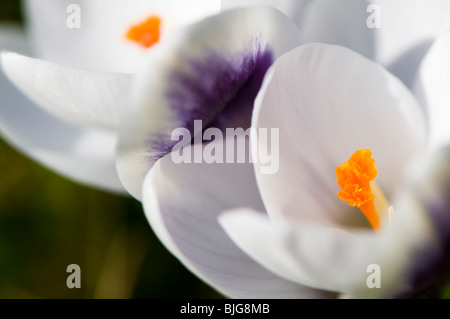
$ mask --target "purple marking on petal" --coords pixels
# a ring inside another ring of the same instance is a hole
[[[435,228],[438,239],[442,246],[446,251],[450,251],[450,188],[441,193],[438,199],[434,199],[426,204],[427,209],[429,213],[430,218]]]
[[[203,120],[203,131],[209,127],[215,127],[220,129],[241,127],[247,129],[250,125],[254,101],[259,90],[266,72],[273,62],[273,55],[271,49],[264,45],[260,39],[255,39],[247,51],[225,56],[219,52],[208,50],[200,58],[185,58],[183,67],[176,70],[170,75],[171,84],[166,94],[171,109],[173,128],[185,128],[190,131],[192,137],[199,132],[194,132],[194,120]],[[170,135],[162,134],[152,136],[149,140],[149,152],[147,158],[154,161],[168,154],[179,141],[172,141]]]
[[[424,205],[429,217],[436,232],[438,243],[438,247],[430,247],[427,245],[418,249],[415,255],[416,263],[414,268],[410,270],[410,275],[412,286],[421,289],[426,289],[431,285],[438,275],[447,275],[442,273],[442,266],[446,264],[449,258],[450,248],[450,189],[443,189],[443,191],[437,196],[425,201]]]
[[[250,76],[244,84],[222,112],[219,113],[210,126],[224,130],[227,128],[234,128],[239,127],[245,129],[249,128],[251,124],[251,117],[255,99],[261,87],[266,72],[273,62],[273,58],[272,53],[268,50],[264,51],[259,51],[255,61],[248,61],[247,64],[252,70]]]
[[[434,192],[431,195],[429,192],[419,191],[419,199],[430,220],[435,231],[435,235],[437,240],[437,245],[431,247],[426,243],[417,249],[414,255],[415,262],[413,267],[409,271],[407,275],[410,281],[411,285],[415,290],[405,292],[399,297],[422,297],[421,294],[432,293],[436,293],[435,290],[441,288],[440,283],[435,281],[441,281],[442,277],[448,277],[450,273],[445,267],[450,261],[450,184],[450,180],[445,181],[445,178],[449,178],[450,176],[440,176],[446,185],[442,185],[433,184],[437,181],[432,180]]]

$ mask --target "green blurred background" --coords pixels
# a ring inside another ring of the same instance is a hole
[[[0,298],[220,298],[222,297],[186,270],[165,248],[154,235],[145,217],[140,203],[131,198],[112,195],[78,185],[53,173],[20,154],[0,138]],[[20,0],[0,0],[0,23],[6,20],[22,22]],[[66,269],[69,264],[78,264],[81,268],[81,289],[69,289],[66,285],[67,276]]]

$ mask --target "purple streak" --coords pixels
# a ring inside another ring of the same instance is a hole
[[[267,46],[262,47],[261,40],[256,40],[247,51],[236,53],[232,55],[224,55],[220,52],[208,50],[200,57],[195,58],[185,57],[183,66],[173,71],[170,77],[170,84],[166,96],[169,103],[172,116],[173,129],[180,127],[188,129],[193,137],[194,125],[194,120],[203,120],[203,130],[209,127],[215,127],[220,129],[241,127],[246,130],[250,125],[254,101],[259,90],[266,72],[273,62],[273,53]],[[154,161],[168,154],[179,141],[171,141],[171,136],[166,134],[152,135],[149,141],[149,159]]]
[[[429,242],[425,242],[422,246],[417,248],[413,256],[414,261],[412,261],[413,267],[408,271],[407,276],[411,285],[412,289],[403,293],[398,297],[405,298],[405,297],[422,298],[436,297],[435,294],[438,293],[450,275],[448,268],[450,261],[450,185],[440,185],[433,186],[435,192],[431,194],[422,191],[416,192],[416,196],[419,196],[419,200],[428,217],[435,232],[436,240],[434,245]],[[446,181],[444,184],[450,182]]]

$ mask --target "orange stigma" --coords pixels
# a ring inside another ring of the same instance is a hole
[[[127,34],[127,38],[137,43],[143,47],[148,48],[158,42],[160,37],[160,30],[161,20],[159,17],[153,16],[148,19],[144,22],[135,26],[131,27]]]
[[[377,170],[375,166],[375,160],[371,158],[372,152],[368,149],[362,149],[353,153],[349,160],[336,168],[335,171],[337,178],[337,183],[342,190],[337,193],[338,197],[343,201],[347,201],[350,206],[356,206],[364,213],[370,224],[375,230],[379,230],[380,223],[374,202],[375,196],[372,192],[370,182],[377,177]]]

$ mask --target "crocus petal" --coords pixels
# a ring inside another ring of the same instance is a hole
[[[438,240],[436,245],[432,249],[425,245],[421,250],[417,252],[417,260],[419,261],[408,270],[408,275],[411,281],[414,282],[416,287],[430,291],[430,286],[442,289],[448,277],[448,258],[450,250],[450,148],[447,144],[446,147],[435,150],[430,155],[430,159],[426,161],[423,169],[418,172],[414,177],[414,185],[409,195],[415,202],[417,206],[425,212],[433,227],[434,233]],[[422,292],[418,289],[418,293]]]
[[[92,129],[83,129],[58,120],[29,102],[23,95],[14,88],[2,74],[0,80],[0,131],[2,136],[11,144],[45,166],[71,179],[84,184],[115,192],[125,192],[117,176],[115,168],[114,156],[116,141],[116,136],[109,132],[104,132]]]
[[[272,154],[273,162],[279,158],[278,171],[267,172],[267,166],[260,154],[268,153],[266,147],[273,149],[269,142],[255,134],[252,143],[260,148],[255,156],[258,185],[270,216],[299,218],[334,224],[348,223],[357,217],[359,224],[362,214],[355,208],[350,207],[335,195],[339,190],[336,180],[335,168],[347,160],[356,150],[369,148],[372,152],[379,174],[376,180],[389,199],[398,185],[405,167],[414,155],[423,150],[425,141],[425,122],[421,109],[412,95],[401,82],[378,65],[343,47],[321,44],[307,44],[291,51],[280,58],[268,72],[256,101],[252,124],[257,131],[279,129],[279,154]]]
[[[116,138],[111,133],[93,130],[82,129],[58,120],[29,102],[7,79],[1,71],[0,73],[0,130],[2,137],[14,146],[44,165],[67,177],[84,184],[115,192],[124,192],[116,173],[114,163],[114,153]],[[25,36],[18,28],[9,26],[0,28],[0,48],[27,53],[29,52]]]
[[[308,5],[313,1],[309,0],[221,0],[221,11],[227,10],[238,7],[256,5],[268,5],[273,7],[279,10],[291,18],[294,22],[298,22],[302,20],[303,14],[307,5]]]
[[[447,1],[437,0],[426,1],[420,0],[372,0],[368,1],[352,0],[337,1],[329,0],[319,0],[311,2],[299,25],[307,42],[320,42],[345,46],[366,56],[380,63],[397,76],[409,87],[422,58],[433,41],[450,27],[450,7]]]
[[[251,164],[175,164],[170,156],[166,156],[155,164],[148,174],[144,184],[143,201],[146,216],[159,238],[176,257],[195,274],[227,296],[238,298],[325,298],[333,295],[298,285],[272,274],[257,264],[232,243],[217,222],[217,217],[223,210],[243,206],[262,209],[262,203],[258,193]],[[202,144],[184,147],[186,152],[202,152]]]
[[[450,81],[450,62],[448,58],[450,51],[450,32],[448,32],[437,40],[427,54],[422,63],[417,77],[415,83],[415,92],[419,100],[426,108],[428,119],[430,123],[429,128],[430,132],[429,143],[431,149],[448,144],[450,141],[450,127],[447,120],[450,118],[450,107],[449,109],[450,93],[449,89]]]
[[[26,0],[25,5],[31,36],[37,57],[67,65],[111,72],[124,72],[135,73],[140,69],[146,51],[126,39],[126,34],[131,27],[144,21],[152,16],[157,16],[162,19],[161,30],[162,37],[176,29],[187,24],[219,11],[220,2],[216,0],[198,0],[188,1],[166,0],[133,0],[133,6],[129,1],[123,0],[48,0],[41,3],[33,0]],[[80,20],[80,28],[74,27],[73,20],[77,18],[78,11]]]
[[[320,0],[311,1],[305,9],[307,13],[303,13],[303,19],[296,20],[304,37],[304,42],[319,42],[344,46],[365,56],[371,59],[375,58],[374,37],[372,29],[369,29],[366,24],[367,16],[366,11],[369,1],[353,0],[336,1]]]
[[[132,75],[87,70],[60,65],[39,59],[35,59],[9,52],[2,52],[0,58],[1,66],[5,75],[35,103],[44,109],[64,120],[75,124],[88,125],[115,129],[119,124],[122,111],[126,104]]]
[[[399,210],[392,223],[380,234],[365,232],[347,232],[348,229],[332,229],[315,224],[303,223],[273,223],[265,216],[247,209],[231,211],[221,216],[220,221],[227,233],[240,248],[265,267],[284,278],[319,289],[341,292],[343,297],[364,298],[388,298],[405,296],[416,288],[411,276],[411,272],[417,264],[425,261],[418,259],[425,249],[431,250],[437,248],[437,242],[430,222],[422,210],[410,205],[412,201],[405,201],[408,205],[398,203]],[[377,266],[380,273],[380,288],[371,287],[367,284],[373,271],[373,266]]]
[[[247,209],[241,209],[228,212],[220,217],[220,223],[233,241],[250,256],[270,270],[286,279],[309,286],[337,292],[344,292],[351,287],[357,284],[361,285],[365,283],[366,271],[366,266],[370,264],[366,251],[373,248],[374,235],[367,233],[359,236],[358,240],[353,240],[350,235],[329,229],[320,229],[317,225],[273,224],[268,217],[257,212]],[[334,268],[333,277],[325,273],[329,268]]]
[[[376,29],[376,60],[385,65],[388,69],[402,80],[409,88],[413,80],[422,59],[434,40],[436,39],[450,27],[450,6],[448,1],[437,0],[427,1],[415,0],[411,1],[405,0],[398,1],[378,0],[374,2],[379,4],[382,22],[381,28]]]
[[[253,103],[266,70],[276,58],[299,43],[300,36],[296,27],[291,20],[280,12],[270,7],[256,7],[228,11],[190,26],[169,38],[149,53],[147,65],[137,79],[135,89],[132,94],[132,104],[127,111],[118,147],[118,171],[124,185],[130,193],[139,198],[144,176],[156,160],[169,153],[174,145],[178,143],[170,138],[175,128],[187,128],[193,136],[200,131],[194,127],[194,120],[203,120],[203,128],[209,126],[222,128],[249,127]]]

